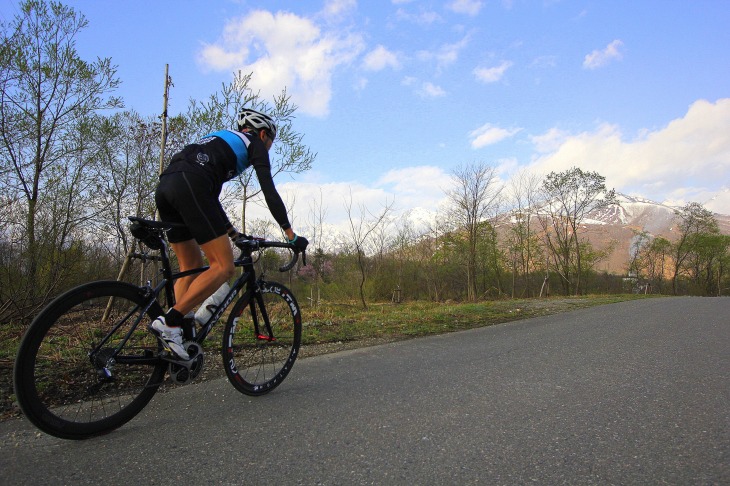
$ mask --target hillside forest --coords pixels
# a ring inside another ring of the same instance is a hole
[[[120,273],[130,252],[146,250],[128,234],[128,215],[155,219],[153,194],[160,170],[180,147],[222,127],[231,127],[242,105],[270,113],[281,129],[271,154],[273,175],[300,174],[314,166],[317,156],[297,130],[295,106],[286,92],[266,101],[249,87],[250,73],[237,73],[217,91],[190,102],[182,114],[171,116],[125,110],[123,100],[113,95],[121,81],[111,58],[80,59],[73,39],[88,23],[82,14],[58,2],[26,0],[14,20],[1,26],[0,93],[0,321],[4,325],[24,325],[58,293],[89,280],[120,278],[138,283],[156,278],[155,266],[136,263]],[[292,216],[299,231],[310,239],[307,264],[280,276],[274,268],[288,256],[271,253],[262,255],[258,264],[273,279],[285,281],[307,306],[324,300],[367,306],[375,302],[398,302],[406,300],[457,301],[629,292],[704,295],[730,295],[730,237],[720,231],[715,215],[696,202],[677,209],[670,238],[636,229],[624,267],[619,273],[597,270],[612,246],[591,243],[586,223],[594,213],[618,203],[614,191],[606,187],[603,175],[576,167],[544,176],[523,172],[505,184],[489,162],[455,162],[447,206],[430,222],[417,225],[409,215],[396,212],[393,200],[366,208],[350,200],[343,202],[349,218],[349,231],[332,233],[323,199],[307,208],[298,207]],[[246,234],[278,239],[282,237],[273,221],[245,217],[252,204],[260,204],[259,188],[251,170],[227,185],[221,198],[233,222]],[[170,76],[161,74],[160,93],[166,96],[172,86]]]

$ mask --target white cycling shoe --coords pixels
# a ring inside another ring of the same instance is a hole
[[[184,360],[189,360],[190,358],[183,344],[183,332],[181,327],[172,327],[167,325],[164,316],[159,316],[149,325],[148,329],[156,335],[166,350],[170,351],[176,358]]]

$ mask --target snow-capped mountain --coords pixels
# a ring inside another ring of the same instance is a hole
[[[613,250],[610,256],[599,264],[598,270],[604,270],[610,273],[623,273],[628,266],[631,250],[631,246],[636,237],[636,232],[646,231],[652,237],[661,236],[672,241],[676,236],[675,225],[677,221],[677,212],[682,208],[670,206],[643,198],[617,194],[618,203],[593,213],[583,222],[583,227],[588,238],[596,248],[606,248],[613,244]],[[714,214],[721,232],[725,234],[730,234],[730,215]]]
[[[682,207],[670,206],[643,198],[617,193],[618,204],[613,205],[598,211],[593,212],[584,223],[594,225],[612,225],[625,226],[644,231],[655,236],[661,235],[667,237],[671,235],[672,227],[676,220],[676,213]],[[730,234],[730,215],[714,214],[722,232]]]

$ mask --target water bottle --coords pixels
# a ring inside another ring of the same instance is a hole
[[[230,285],[225,281],[221,287],[216,290],[214,294],[207,298],[196,312],[195,315],[195,319],[201,326],[206,324],[218,306],[224,299],[230,290]]]

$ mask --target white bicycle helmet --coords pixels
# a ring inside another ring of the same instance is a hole
[[[237,119],[238,129],[240,132],[245,128],[252,128],[258,131],[262,129],[267,131],[273,141],[277,134],[277,128],[272,118],[266,114],[250,109],[244,109],[239,112]]]

